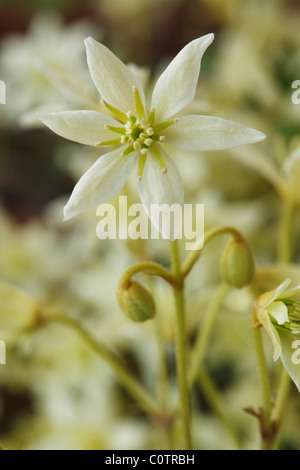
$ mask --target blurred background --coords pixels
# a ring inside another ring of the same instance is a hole
[[[31,330],[30,325],[40,305],[45,305],[74,318],[121,356],[129,369],[154,395],[160,387],[162,351],[168,375],[167,388],[171,402],[176,402],[174,371],[174,329],[172,295],[167,285],[155,280],[152,287],[157,304],[159,321],[140,325],[132,324],[120,311],[114,294],[123,271],[137,261],[151,259],[169,265],[166,241],[98,240],[96,236],[97,217],[94,210],[62,224],[62,209],[78,179],[99,156],[99,151],[66,141],[43,127],[36,119],[35,110],[88,109],[97,108],[99,98],[88,72],[83,41],[88,35],[105,44],[123,61],[134,69],[149,92],[163,68],[189,41],[211,32],[215,32],[215,40],[204,56],[196,98],[190,109],[194,113],[207,114],[233,120],[266,133],[268,140],[258,145],[242,147],[232,151],[172,154],[185,182],[185,202],[205,204],[205,228],[230,224],[241,230],[252,244],[259,269],[266,269],[262,284],[268,288],[283,277],[277,256],[278,230],[281,207],[280,191],[283,185],[293,194],[296,206],[300,200],[297,174],[300,143],[300,104],[292,103],[292,83],[300,78],[300,3],[296,0],[112,0],[85,1],[68,0],[0,0],[0,79],[6,83],[6,104],[0,104],[0,338],[7,344],[6,365],[0,365],[0,443],[7,449],[163,449],[170,445],[166,434],[172,434],[173,448],[179,445],[176,426],[169,432],[170,423],[156,423],[140,410],[109,368],[76,333],[65,326],[54,324]],[[193,429],[197,449],[256,449],[259,445],[258,423],[243,408],[261,405],[250,327],[251,304],[257,289],[232,290],[223,305],[213,333],[205,364],[226,412],[220,414],[211,404],[209,391],[198,382],[193,393]],[[225,244],[224,239],[212,242],[189,278],[187,326],[191,346],[207,307],[220,283],[219,259]],[[281,449],[300,449],[300,404],[298,392],[293,388],[287,409]],[[297,264],[300,258],[299,215],[295,210],[293,237],[293,276],[300,279]],[[267,340],[271,374],[276,385],[280,367],[272,363],[272,351]],[[133,202],[138,202],[133,183],[129,181],[125,190]]]

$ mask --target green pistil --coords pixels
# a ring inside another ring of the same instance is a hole
[[[116,116],[120,121],[124,123],[127,122],[128,118],[126,114],[114,107],[108,103],[104,100],[102,100],[102,104]]]
[[[147,153],[140,153],[138,165],[138,181],[140,181],[142,180],[142,176],[143,172],[147,157]]]
[[[167,167],[161,154],[157,146],[153,146],[152,151],[153,155],[158,162],[162,168],[162,172],[164,175],[167,171]]]
[[[124,135],[126,134],[126,129],[123,127],[116,126],[104,125],[105,129],[106,129],[119,134]]]
[[[132,88],[134,93],[135,99],[136,109],[138,117],[145,117],[145,111],[141,97],[139,92],[136,86],[133,86]]]
[[[135,140],[139,139],[140,135],[143,133],[143,129],[139,128],[140,127],[136,127],[132,129],[131,134],[132,138]]]
[[[121,143],[121,139],[119,138],[120,139],[115,139],[104,141],[97,143],[96,142],[96,146],[107,146],[120,145]]]
[[[150,111],[150,113],[148,117],[148,123],[152,126],[154,124],[155,118],[155,108],[151,108]]]
[[[159,123],[155,128],[155,132],[158,133],[167,128],[178,122],[178,120],[176,119],[172,120],[170,120]]]
[[[129,154],[135,150],[133,146],[134,145],[130,145],[121,153],[120,157],[121,156],[122,158]]]
[[[137,121],[136,115],[135,117],[130,111],[129,113],[128,111],[127,116],[129,120],[129,121],[126,122],[127,126],[130,126],[131,124],[132,122],[134,125]],[[131,123],[129,122],[131,121]]]

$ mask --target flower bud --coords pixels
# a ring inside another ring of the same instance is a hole
[[[144,288],[141,284],[135,281],[130,280],[127,284],[121,283],[119,286],[117,292],[117,297],[121,308],[126,315],[132,320],[136,322],[141,322],[145,321],[154,317],[156,312],[155,304],[152,296],[150,292]]]
[[[221,259],[221,274],[223,278],[229,285],[237,288],[241,288],[250,283],[254,277],[255,269],[254,257],[250,246],[244,238],[233,238],[226,246]]]

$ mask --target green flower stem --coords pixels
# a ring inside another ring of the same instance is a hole
[[[195,342],[195,345],[191,353],[191,364],[189,378],[189,384],[191,389],[196,381],[215,414],[221,420],[232,436],[237,448],[240,449],[241,445],[240,439],[234,428],[230,417],[226,412],[225,408],[219,393],[209,375],[202,365],[207,345],[214,325],[221,306],[231,287],[225,283],[221,283],[207,310],[205,318]]]
[[[171,249],[173,273],[175,278],[178,281],[173,286],[176,314],[176,355],[177,377],[179,388],[181,407],[181,411],[183,423],[183,430],[185,446],[186,450],[191,450],[192,448],[190,412],[190,407],[189,392],[187,376],[187,364],[185,318],[184,283],[180,267],[180,260],[177,240],[171,242]]]
[[[261,332],[261,326],[259,325],[255,314],[253,312],[252,321],[252,330],[254,343],[256,354],[258,369],[259,377],[261,386],[263,403],[264,415],[264,422],[266,430],[271,430],[271,411],[272,407],[271,396],[271,392],[268,374],[268,369],[265,356],[262,339]]]
[[[156,314],[155,318],[155,322],[157,341],[158,345],[159,363],[159,376],[160,380],[159,381],[160,389],[161,405],[164,412],[167,413],[168,405],[167,395],[168,377],[165,349],[164,346],[164,341],[161,329],[161,316]]]
[[[202,251],[202,245],[204,246],[206,243],[215,237],[222,234],[229,234],[238,240],[243,238],[240,232],[236,228],[229,226],[223,226],[221,227],[213,228],[207,232],[204,236],[204,242],[199,248],[192,251],[186,258],[182,266],[181,272],[183,277],[187,276],[197,261]]]
[[[120,280],[120,284],[124,283],[125,285],[129,281],[131,277],[139,273],[144,272],[144,273],[160,277],[171,284],[172,284],[176,281],[173,275],[166,269],[158,263],[149,261],[144,261],[146,262],[141,262],[134,265],[127,269],[122,276]]]
[[[290,390],[291,381],[290,377],[285,368],[282,368],[282,371],[277,395],[275,405],[273,409],[272,416],[272,420],[280,426],[282,419],[287,397]],[[275,437],[274,441],[272,445],[272,450],[276,449],[279,443],[279,433]]]
[[[47,322],[57,322],[65,325],[76,331],[86,342],[113,370],[121,383],[131,395],[139,404],[144,411],[153,416],[161,416],[162,413],[155,402],[152,397],[128,371],[123,363],[116,354],[111,351],[108,347],[92,337],[81,325],[74,320],[63,315],[50,313],[45,315],[44,319]]]
[[[211,335],[218,313],[223,302],[231,287],[225,283],[221,283],[217,292],[208,308],[206,315],[200,329],[193,348],[191,355],[191,363],[189,377],[189,383],[191,388],[198,376],[199,371],[201,368],[203,359],[206,351],[207,345]]]
[[[291,237],[293,217],[295,210],[295,206],[292,200],[288,198],[282,198],[281,214],[279,227],[278,246],[278,261],[282,263],[287,263],[291,262],[292,256],[292,248]],[[280,427],[282,420],[283,409],[286,402],[291,382],[291,378],[283,366],[282,369],[281,378],[272,415],[272,418]],[[279,443],[279,431],[273,443],[274,449]]]
[[[278,261],[281,263],[289,263],[292,257],[291,242],[291,236],[293,217],[295,209],[294,202],[290,199],[283,199],[282,201],[280,222],[279,226],[278,241]]]

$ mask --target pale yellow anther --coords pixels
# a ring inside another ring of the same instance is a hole
[[[133,146],[135,150],[139,150],[141,147],[141,145],[139,141],[135,141],[133,144]]]
[[[154,141],[150,138],[148,138],[144,141],[145,145],[147,145],[149,147],[153,142]]]

